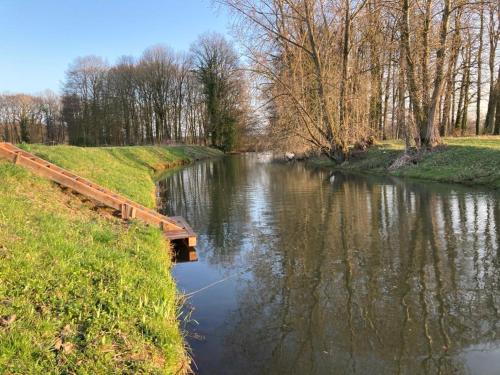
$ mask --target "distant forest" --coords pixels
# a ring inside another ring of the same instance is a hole
[[[67,71],[63,91],[60,97],[50,92],[35,96],[22,94],[0,96],[0,134],[8,142],[68,143],[85,146],[154,144],[176,142],[207,144],[226,150],[232,149],[248,122],[248,95],[245,75],[234,47],[220,35],[214,34],[199,38],[188,54],[178,54],[163,46],[157,46],[147,49],[139,59],[124,57],[111,67],[101,57],[91,56],[77,58]]]
[[[443,136],[500,134],[500,1],[493,0],[217,0],[232,12],[235,32],[241,47],[238,51],[221,36],[213,35],[198,39],[187,56],[176,54],[163,47],[151,47],[138,59],[124,58],[111,67],[98,57],[78,58],[68,70],[62,96],[4,95],[0,97],[0,137],[13,142],[65,142],[81,145],[113,145],[187,142],[207,144],[226,150],[238,147],[248,139],[281,149],[307,147],[341,163],[354,148],[366,148],[377,139],[403,139],[407,148],[428,149],[440,144]]]

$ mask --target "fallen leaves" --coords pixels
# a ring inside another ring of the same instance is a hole
[[[66,353],[64,354],[69,354],[74,351],[75,345],[69,341],[68,341],[71,336],[72,336],[73,332],[72,328],[68,323],[61,331],[59,335],[60,336],[56,338],[54,345],[54,349],[59,352]]]
[[[61,351],[67,354],[71,353],[74,349],[74,344],[70,342],[63,342],[61,338],[57,338],[55,343],[54,346],[54,347],[57,351]]]
[[[0,259],[4,259],[8,258],[9,254],[7,247],[2,244],[0,244]]]
[[[6,316],[2,316],[0,319],[0,326],[4,328],[6,328],[10,326],[11,324],[15,322],[17,318],[16,314],[12,314],[14,315]]]

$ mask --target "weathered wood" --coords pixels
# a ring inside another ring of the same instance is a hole
[[[195,250],[191,248],[189,248],[188,253],[188,258],[189,262],[194,262],[198,260],[197,254]]]
[[[196,234],[191,228],[188,224],[183,217],[176,216],[170,218],[185,230],[188,235],[189,236],[182,238],[186,241],[187,246],[192,247],[196,246],[197,241],[197,237]]]
[[[122,219],[127,220],[129,219],[129,206],[125,203],[123,204],[122,204],[120,209],[121,211],[121,215]]]
[[[126,220],[131,219],[139,219],[149,224],[160,227],[168,238],[172,240],[185,240],[189,246],[196,246],[196,235],[184,219],[180,217],[176,217],[170,218],[119,195],[103,187],[93,183],[75,174],[35,156],[9,143],[0,143],[0,157],[8,160],[18,165],[26,168],[43,177],[50,179],[63,186],[71,189],[99,203],[116,210],[120,211],[122,219]]]

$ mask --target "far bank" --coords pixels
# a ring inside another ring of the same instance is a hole
[[[355,153],[349,161],[339,165],[327,159],[309,159],[308,163],[318,166],[330,168],[337,170],[348,170],[415,178],[438,182],[457,183],[474,186],[484,186],[495,189],[500,189],[500,136],[486,136],[480,137],[444,138],[444,144],[432,152],[426,153],[416,162],[395,169],[391,168],[394,162],[404,154],[404,143],[400,141],[382,141],[363,152]]]

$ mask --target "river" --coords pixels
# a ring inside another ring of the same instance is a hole
[[[249,154],[199,162],[170,174],[158,183],[163,213],[184,216],[198,234],[198,262],[177,264],[172,270],[180,291],[190,295],[184,309],[189,343],[198,374],[500,374],[500,197],[498,193],[459,186],[410,181],[387,177],[342,174],[311,168],[301,163],[270,163],[261,156]]]

